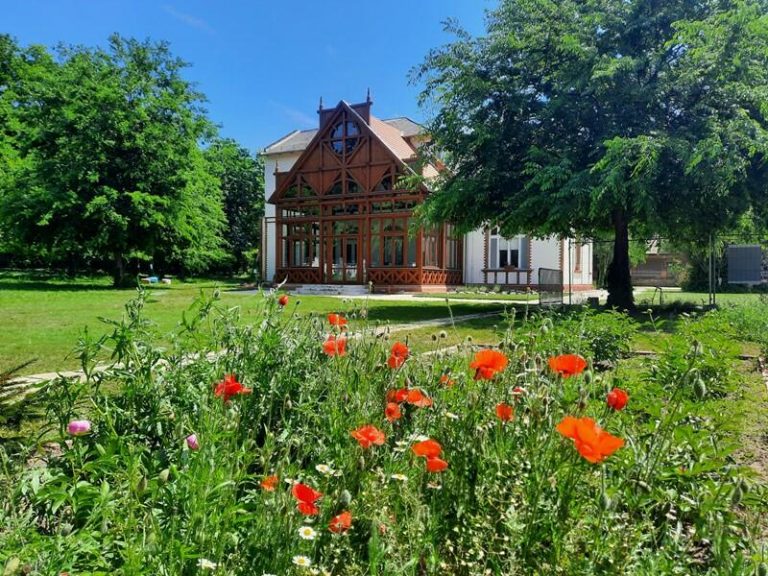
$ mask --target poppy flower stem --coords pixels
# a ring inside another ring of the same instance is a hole
[[[652,436],[647,451],[648,457],[647,461],[648,465],[644,477],[644,482],[649,482],[653,477],[656,468],[663,455],[667,452],[667,448],[670,443],[673,429],[677,421],[680,409],[683,403],[683,396],[681,392],[689,376],[691,367],[690,365],[688,370],[679,377],[669,402],[670,408],[665,417],[660,424],[657,433]]]

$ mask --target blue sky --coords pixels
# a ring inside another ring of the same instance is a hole
[[[476,35],[483,31],[484,11],[495,6],[495,0],[279,0],[275,1],[249,0],[0,0],[0,33],[10,33],[21,45],[38,44],[53,46],[60,42],[90,46],[104,45],[112,32],[140,39],[167,40],[173,53],[193,65],[184,72],[208,98],[207,109],[212,120],[221,126],[222,135],[233,138],[255,152],[293,129],[315,128],[317,120],[316,112],[321,95],[326,106],[335,105],[341,98],[354,103],[363,100],[369,86],[374,100],[373,113],[382,118],[405,116],[422,121],[426,113],[417,107],[418,88],[408,84],[408,70],[421,62],[429,49],[449,42],[452,38],[443,32],[442,21],[456,17],[467,30]]]

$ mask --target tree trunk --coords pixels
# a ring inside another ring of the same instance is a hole
[[[114,260],[113,277],[113,286],[118,287],[122,286],[124,278],[124,264],[123,260],[122,253],[116,250],[113,255]]]
[[[607,303],[608,307],[614,307],[620,310],[634,310],[634,304],[630,270],[628,223],[625,213],[621,210],[615,210],[613,214],[613,220],[615,236],[614,241],[613,259],[608,268],[607,276],[608,298]]]

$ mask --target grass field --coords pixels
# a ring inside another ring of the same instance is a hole
[[[29,275],[0,275],[0,309],[3,313],[3,329],[0,335],[0,372],[34,359],[21,373],[26,374],[70,369],[77,366],[77,360],[67,357],[86,328],[95,337],[110,330],[99,318],[118,319],[122,316],[125,304],[136,295],[136,289],[112,289],[108,278],[88,278],[73,280],[35,278]],[[397,324],[449,317],[451,312],[456,316],[504,309],[501,304],[451,303],[450,310],[444,300],[428,300],[413,302],[356,299],[347,301],[333,296],[291,296],[289,309],[300,314],[338,312],[354,313],[362,307],[366,307],[368,320]],[[200,280],[187,282],[176,282],[169,286],[152,286],[147,288],[150,294],[146,309],[148,318],[156,324],[157,331],[163,334],[170,332],[180,321],[183,313],[201,293],[212,293],[216,288],[220,291],[222,303],[229,306],[241,306],[244,321],[255,318],[261,309],[264,300],[259,293],[239,291],[235,281]]]

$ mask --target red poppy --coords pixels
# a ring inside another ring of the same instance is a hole
[[[622,389],[618,388],[613,388],[608,394],[606,400],[609,407],[617,411],[621,411],[627,405],[629,397],[627,392]]]
[[[278,303],[281,307],[285,307],[288,303],[289,299],[288,295],[284,294],[278,298]]]
[[[574,354],[566,354],[550,358],[549,361],[549,366],[551,370],[565,377],[569,377],[580,374],[587,366],[586,360],[581,356]]]
[[[218,383],[214,391],[215,396],[222,396],[225,403],[229,401],[232,396],[242,394],[249,394],[253,391],[251,389],[243,386],[237,381],[235,375],[231,374],[227,374],[222,382]]]
[[[502,372],[508,366],[508,359],[502,352],[491,349],[479,350],[475,355],[474,360],[470,364],[470,368],[476,369],[474,380],[490,380],[498,373]]]
[[[418,442],[412,445],[412,451],[415,455],[420,457],[435,458],[439,456],[442,451],[442,447],[437,441],[430,439],[424,441]]]
[[[385,441],[385,434],[374,426],[370,425],[366,425],[350,432],[351,436],[356,439],[362,448],[367,449],[373,444],[378,445],[382,445]]]
[[[525,394],[525,390],[521,387],[517,386],[513,388],[512,393],[512,394],[516,396],[520,396]]]
[[[395,342],[392,347],[390,356],[387,363],[389,367],[393,369],[398,368],[405,362],[409,355],[409,349],[403,342]]]
[[[323,344],[323,352],[330,357],[337,356],[344,356],[346,353],[346,345],[347,339],[342,336],[337,337],[331,333]]]
[[[440,458],[436,456],[432,457],[428,457],[426,463],[426,468],[428,472],[434,473],[438,473],[443,471],[448,468],[448,463]]]
[[[406,402],[417,407],[430,407],[433,403],[432,399],[417,389],[412,389],[408,391],[406,398]]]
[[[578,418],[567,416],[558,424],[556,429],[562,435],[573,440],[576,448],[583,458],[592,463],[598,463],[602,461],[624,445],[624,441],[599,427],[593,419],[586,417]]]
[[[455,384],[454,380],[450,379],[449,375],[443,373],[440,377],[439,382],[447,387],[451,387]]]
[[[278,481],[278,477],[275,475],[265,477],[261,482],[260,485],[265,491],[274,491],[277,485]]]
[[[513,420],[514,414],[514,410],[513,406],[503,403],[497,404],[495,409],[496,415],[500,420],[505,422]]]
[[[319,513],[319,509],[314,503],[322,497],[322,493],[315,491],[311,487],[297,482],[292,489],[292,493],[297,501],[297,508],[299,512],[305,515],[315,515]]]
[[[393,422],[401,418],[402,414],[400,408],[398,404],[393,402],[388,402],[385,408],[385,417],[389,422]]]
[[[348,511],[344,511],[330,520],[329,527],[330,531],[338,534],[346,532],[350,528],[352,524],[352,514]]]
[[[348,322],[345,318],[338,314],[332,313],[327,315],[327,318],[329,323],[333,326],[337,327],[341,327],[346,326]]]
[[[409,391],[407,388],[400,388],[402,389],[388,390],[386,398],[388,402],[402,403],[402,402],[406,401]]]
[[[408,358],[409,354],[409,350],[406,344],[398,341],[394,343],[391,349],[391,355],[404,358],[402,359]]]

